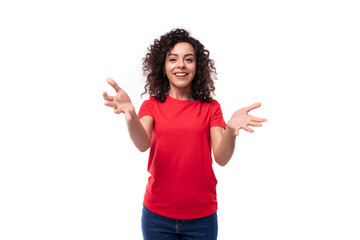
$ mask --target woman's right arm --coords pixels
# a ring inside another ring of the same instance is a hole
[[[129,97],[125,91],[118,86],[114,80],[109,78],[107,81],[116,91],[116,96],[110,96],[105,92],[103,92],[104,101],[106,99],[105,105],[114,109],[114,113],[118,114],[123,113],[125,114],[130,137],[133,142],[138,149],[143,152],[149,148],[151,144],[151,138],[153,127],[153,118],[149,116],[145,116],[140,119],[137,116],[134,106],[133,106]]]
[[[127,124],[131,140],[132,140],[135,145],[141,152],[145,152],[146,150],[150,148],[151,142],[151,138],[153,127],[153,118],[149,116],[144,116],[140,119],[138,119],[138,118],[135,111],[130,115],[132,115],[130,120],[127,119]]]

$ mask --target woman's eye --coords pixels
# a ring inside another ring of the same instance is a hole
[[[176,59],[171,59],[168,61],[172,62],[177,60]]]
[[[191,63],[192,62],[194,61],[191,59],[186,59],[186,61]]]

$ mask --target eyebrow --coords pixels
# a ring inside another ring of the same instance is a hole
[[[178,54],[173,53],[169,53],[168,57],[169,56],[178,56]],[[189,53],[191,54],[187,54],[183,57],[191,56],[195,57],[194,54]]]

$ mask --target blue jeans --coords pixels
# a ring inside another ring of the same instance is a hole
[[[218,231],[217,214],[216,212],[209,216],[200,218],[183,220],[179,219],[175,219],[162,216],[152,212],[148,209],[147,209],[144,204],[142,214],[142,229],[144,240],[210,240],[216,240]]]

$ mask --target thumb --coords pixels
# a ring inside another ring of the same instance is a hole
[[[123,111],[122,110],[118,108],[114,110],[114,111],[115,114],[119,114]]]
[[[239,128],[236,128],[235,131],[235,135],[238,136],[239,136]]]

